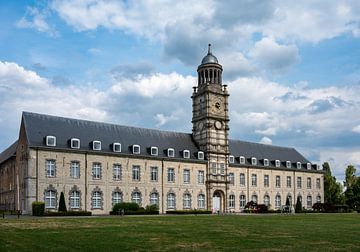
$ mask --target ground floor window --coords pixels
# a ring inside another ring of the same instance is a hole
[[[122,201],[122,193],[118,191],[114,191],[116,192],[113,192],[113,199],[112,197],[113,205],[114,205],[118,203],[121,203]]]
[[[204,209],[205,207],[205,195],[203,194],[199,194],[198,199],[198,208],[200,209]]]
[[[72,191],[70,195],[70,208],[75,209],[81,208],[80,207],[80,192],[78,191]]]
[[[135,203],[137,203],[140,207],[141,205],[141,193],[137,191],[136,191],[132,193],[132,202]]]
[[[246,204],[246,196],[242,194],[241,196],[240,194],[240,208],[244,208]]]
[[[155,193],[151,193],[150,198],[150,204],[153,205],[158,205],[158,193],[154,192]]]
[[[175,194],[173,193],[169,193],[167,196],[167,208],[170,209],[175,209]]]
[[[321,203],[321,196],[319,194],[317,197],[317,203]]]
[[[312,197],[313,196],[309,195],[307,197],[307,208],[312,208]]]
[[[99,191],[95,191],[94,193],[93,191],[92,198],[92,205],[93,209],[98,209],[102,208],[102,193]]]
[[[185,193],[184,195],[183,202],[183,208],[186,209],[190,209],[191,207],[191,195],[189,193]]]
[[[255,203],[257,203],[258,199],[257,195],[255,194],[253,194],[251,200]]]
[[[275,196],[275,209],[280,209],[281,205],[281,197],[279,194]]]
[[[45,193],[45,208],[49,209],[56,208],[56,191],[52,190],[47,190]]]
[[[231,194],[229,197],[229,208],[235,208],[235,195]]]
[[[270,204],[270,199],[269,195],[266,194],[264,197],[264,205],[269,206]]]

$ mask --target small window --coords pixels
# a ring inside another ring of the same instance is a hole
[[[257,159],[254,157],[252,157],[251,160],[251,164],[253,165],[257,165]]]
[[[133,154],[140,154],[140,146],[138,145],[134,145],[133,144],[132,149]]]
[[[56,145],[56,137],[54,136],[46,136],[46,146],[51,146],[55,147]]]
[[[153,156],[157,156],[158,154],[158,147],[153,147],[155,146],[151,147],[151,155]]]
[[[280,163],[281,165],[280,161],[281,160],[275,160],[275,167],[280,167]]]
[[[167,151],[167,156],[170,157],[174,157],[175,155],[175,150],[172,148],[168,148]]]
[[[121,152],[121,144],[119,143],[113,143],[113,152]]]
[[[245,164],[245,157],[244,156],[240,156],[239,159],[240,164]]]
[[[70,143],[70,147],[74,149],[79,149],[80,147],[80,139],[75,138],[71,138]]]
[[[297,162],[297,169],[301,169],[301,163],[299,162]]]
[[[183,158],[185,158],[189,159],[190,157],[190,151],[188,150],[184,150],[183,153]]]
[[[198,153],[198,159],[200,160],[204,160],[204,152],[200,151]]]
[[[99,141],[95,140],[94,142],[93,140],[93,150],[101,150],[101,141]]]
[[[235,156],[231,155],[229,157],[229,163],[234,163],[234,157]]]
[[[310,170],[311,170],[311,163],[307,163],[307,169]]]
[[[269,160],[268,159],[264,159],[264,166],[269,166]]]
[[[287,168],[291,168],[291,162],[290,161],[286,161],[286,166]]]

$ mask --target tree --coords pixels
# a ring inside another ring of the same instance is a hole
[[[59,208],[58,211],[61,212],[65,212],[67,211],[65,201],[64,194],[65,193],[61,192],[59,204]]]
[[[359,178],[354,174],[356,174],[356,170],[354,166],[352,165],[348,165],[345,172],[345,179],[344,186],[346,187],[345,196],[346,204],[352,209],[354,209],[359,205],[358,200],[359,196],[358,185]]]
[[[336,177],[332,176],[330,166],[328,162],[324,162],[323,167],[324,172],[325,170],[324,179],[324,202],[332,204],[343,204],[344,202],[344,196],[342,193],[342,186],[340,183],[336,182]]]
[[[288,198],[287,196],[286,201],[286,206],[290,206],[289,196]]]
[[[301,213],[302,211],[302,205],[301,200],[299,195],[297,198],[297,200],[295,210],[296,213]]]

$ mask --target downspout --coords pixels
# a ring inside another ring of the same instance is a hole
[[[161,175],[161,213],[164,214],[164,177],[163,179],[164,175],[164,159],[162,159]]]
[[[38,178],[39,170],[39,160],[38,149],[36,149],[36,201],[39,201],[39,176]]]
[[[88,167],[87,161],[88,163],[87,155],[88,155],[86,151],[85,156],[85,201],[84,199],[85,203],[85,211],[87,211],[87,196],[88,198],[87,191],[88,187],[87,174],[87,165]]]

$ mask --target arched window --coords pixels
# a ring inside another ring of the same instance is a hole
[[[307,208],[312,208],[312,197],[313,196],[309,195],[307,197]]]
[[[243,194],[241,194],[240,197],[240,208],[244,208],[246,204],[246,196]]]
[[[275,209],[280,209],[281,205],[281,197],[278,193],[275,197]]]
[[[199,194],[198,197],[198,208],[200,209],[204,209],[205,207],[205,195],[203,194]]]
[[[138,191],[134,191],[132,194],[132,202],[135,203],[137,203],[140,207],[141,205],[141,193]]]
[[[289,204],[292,205],[293,204],[292,199],[292,195],[289,193],[287,196],[288,201],[289,199]]]
[[[173,193],[169,193],[167,196],[167,208],[170,209],[175,209],[175,194]]]
[[[321,196],[319,194],[316,199],[317,203],[321,203]]]
[[[255,194],[253,194],[251,200],[255,203],[257,203],[258,199],[258,196]]]
[[[121,203],[122,201],[122,193],[119,191],[114,191],[112,197],[113,195],[112,199],[113,205],[118,204],[116,203]]]
[[[80,207],[80,192],[78,191],[72,191],[70,195],[70,208],[73,209],[79,209]]]
[[[191,207],[191,194],[187,193],[185,193],[183,197],[183,208],[186,209],[190,209]]]
[[[100,191],[94,191],[92,194],[92,208],[94,209],[98,209],[102,208],[102,192]]]
[[[56,191],[54,190],[47,190],[45,193],[45,208],[49,209],[53,209],[56,208]]]
[[[267,206],[271,205],[270,204],[270,198],[268,194],[265,194],[264,197],[264,204]]]
[[[150,194],[150,204],[153,205],[158,205],[158,193],[156,192],[154,192]]]
[[[230,194],[229,197],[229,208],[235,208],[235,195],[234,194]]]

